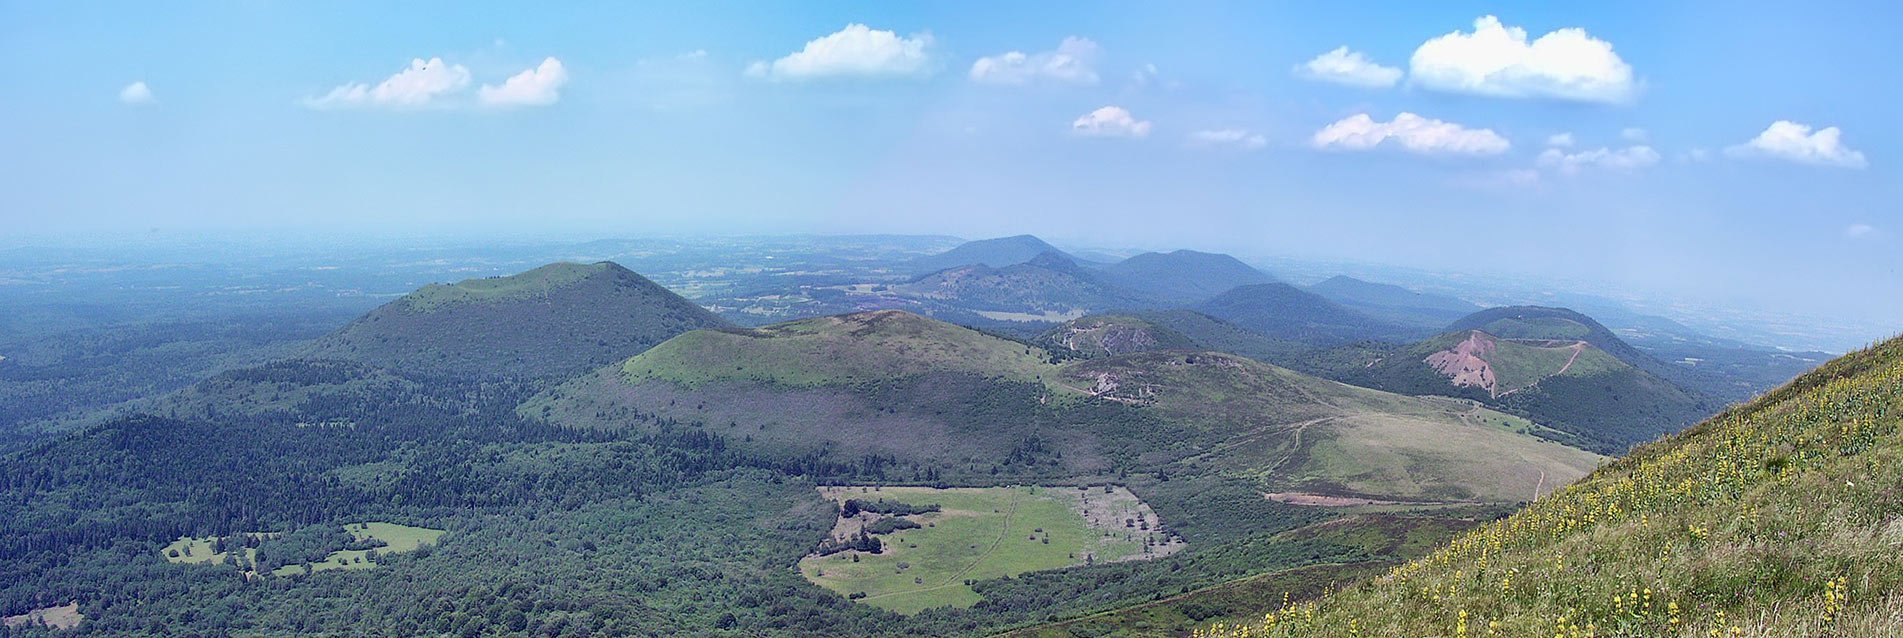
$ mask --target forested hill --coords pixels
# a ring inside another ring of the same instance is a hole
[[[1485,525],[1432,554],[1369,582],[1314,602],[1289,604],[1257,622],[1209,628],[1198,635],[1213,637],[1624,636],[1903,636],[1903,441],[1903,338],[1837,359],[1754,402],[1734,407],[1676,436],[1641,449],[1514,515]]]
[[[375,310],[320,341],[307,356],[351,360],[413,373],[464,375],[486,377],[560,377],[631,356],[669,338],[694,329],[725,327],[729,324],[694,303],[613,262],[589,264],[555,263],[515,275],[427,286]]]

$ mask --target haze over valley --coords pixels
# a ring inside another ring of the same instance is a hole
[[[0,4],[0,51],[20,61],[0,85],[0,638],[195,636],[715,637],[932,636],[1251,638],[1855,638],[1903,636],[1903,282],[1896,210],[1895,10],[1879,5],[1686,4],[1619,6],[584,3],[556,5]]]

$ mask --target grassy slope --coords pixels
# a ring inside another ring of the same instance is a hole
[[[1483,338],[1494,339],[1496,349],[1488,359],[1502,394],[1497,397],[1478,387],[1455,387],[1449,379],[1424,362],[1429,355],[1455,347],[1470,336],[1469,330],[1440,335],[1393,354],[1376,351],[1346,353],[1332,360],[1315,359],[1330,370],[1330,376],[1357,384],[1410,395],[1443,395],[1472,399],[1509,412],[1525,416],[1562,432],[1547,432],[1551,438],[1610,454],[1683,427],[1716,409],[1698,395],[1624,361],[1597,346],[1589,346],[1574,360],[1571,347],[1556,347],[1536,341],[1513,341],[1483,332]]]
[[[1084,357],[1112,356],[1152,350],[1196,348],[1196,343],[1187,336],[1137,316],[1127,315],[1093,315],[1065,322],[1054,327],[1035,338],[1032,342],[1060,351],[1069,351]]]
[[[1319,602],[1292,605],[1262,622],[1210,628],[1208,636],[1709,636],[1893,636],[1903,632],[1903,445],[1897,430],[1903,415],[1903,338],[1837,360],[1750,404],[1733,408],[1675,437],[1643,448],[1525,510],[1469,533],[1438,552]]]
[[[1065,368],[1065,378],[1079,385],[1109,377],[1119,386],[1109,395],[1144,401],[1169,421],[1191,425],[1208,436],[1195,442],[1205,451],[1189,463],[1253,478],[1267,489],[1370,495],[1401,499],[1513,501],[1532,498],[1534,489],[1573,480],[1591,470],[1599,459],[1592,454],[1527,436],[1537,425],[1456,400],[1404,396],[1323,380],[1237,356],[1215,353],[1157,352],[1076,363]]]
[[[548,294],[551,290],[575,284],[589,277],[607,271],[611,266],[606,263],[587,264],[565,263],[553,263],[512,276],[471,279],[452,284],[430,284],[398,300],[407,311],[422,313],[439,311],[461,304],[476,304],[525,299]]]
[[[1037,348],[900,311],[876,311],[788,322],[748,331],[697,331],[666,342],[627,361],[622,367],[630,381],[663,380],[690,387],[716,381],[753,381],[793,387],[831,385],[930,372],[961,371],[1032,383],[1055,372],[1049,354]]]
[[[670,341],[627,361],[615,375],[599,374],[576,380],[523,404],[524,415],[581,427],[624,427],[638,411],[703,424],[754,445],[790,450],[827,449],[842,455],[877,453],[980,472],[1032,436],[1062,454],[1058,464],[1035,471],[1041,476],[1082,476],[1112,470],[1245,478],[1266,490],[1298,490],[1401,500],[1522,501],[1541,489],[1575,479],[1596,465],[1598,456],[1531,437],[1536,425],[1458,400],[1402,396],[1322,380],[1233,355],[1179,351],[1142,353],[1057,364],[1041,349],[906,313],[883,311],[792,322],[754,331],[699,331]]]
[[[1477,523],[1467,518],[1375,513],[1353,515],[1283,532],[1272,541],[1304,546],[1353,548],[1353,559],[1277,570],[1225,582],[1149,602],[1061,622],[1028,627],[1004,635],[1020,638],[1070,638],[1075,636],[1142,637],[1180,636],[1217,620],[1242,621],[1260,617],[1263,612],[1276,609],[1285,596],[1306,598],[1380,574],[1404,560],[1421,557]]]

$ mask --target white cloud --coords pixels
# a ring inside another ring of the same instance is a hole
[[[428,106],[439,98],[462,91],[470,84],[470,72],[461,65],[448,65],[441,58],[413,59],[409,66],[372,87],[362,83],[350,83],[336,87],[324,96],[304,99],[304,105],[321,109],[378,106],[398,108],[419,108]]]
[[[1548,137],[1546,144],[1550,147],[1569,148],[1575,145],[1575,140],[1572,133],[1568,132],[1553,135]]]
[[[1693,163],[1706,162],[1710,157],[1710,152],[1703,148],[1692,148],[1681,155],[1680,160],[1684,162]]]
[[[501,86],[483,85],[479,91],[479,100],[485,105],[506,107],[513,106],[540,106],[553,104],[560,99],[559,91],[568,82],[568,75],[562,63],[554,57],[547,57],[539,66],[525,70],[508,78]]]
[[[1259,150],[1267,145],[1266,136],[1243,129],[1217,129],[1196,131],[1190,135],[1190,140],[1193,145],[1211,147],[1230,147],[1245,150]]]
[[[1550,148],[1538,155],[1537,162],[1540,166],[1569,174],[1575,174],[1586,168],[1594,167],[1618,170],[1635,170],[1656,165],[1662,157],[1653,148],[1643,145],[1635,145],[1622,149],[1601,148],[1573,153],[1567,153],[1555,148]]]
[[[1101,52],[1099,46],[1089,39],[1073,36],[1065,38],[1055,50],[1028,54],[1016,51],[980,58],[974,63],[969,72],[970,79],[975,82],[991,84],[1020,85],[1041,81],[1086,85],[1098,83],[1099,78],[1092,65]]]
[[[119,93],[118,97],[121,102],[134,105],[144,105],[156,103],[155,97],[145,82],[141,81],[135,81],[122,89]]]
[[[1394,86],[1404,74],[1400,69],[1379,65],[1360,52],[1352,51],[1343,45],[1296,67],[1296,73],[1306,78],[1333,83],[1368,88],[1384,88]]]
[[[1072,132],[1081,135],[1090,136],[1142,138],[1148,135],[1152,126],[1151,122],[1136,119],[1130,112],[1123,108],[1115,106],[1105,106],[1078,118],[1072,123]]]
[[[1621,129],[1620,137],[1628,142],[1641,143],[1648,141],[1649,135],[1645,129],[1633,127]]]
[[[1595,102],[1616,103],[1629,101],[1638,90],[1631,67],[1614,52],[1611,43],[1592,37],[1580,27],[1555,30],[1529,42],[1524,28],[1503,26],[1496,17],[1489,15],[1475,21],[1472,33],[1456,31],[1424,42],[1414,53],[1410,62],[1413,82],[1429,89],[1497,97],[1524,98],[1533,97]]]
[[[1813,132],[1812,126],[1779,119],[1755,138],[1743,144],[1728,148],[1726,152],[1735,157],[1769,157],[1804,163],[1852,168],[1864,168],[1868,164],[1863,154],[1844,145],[1841,139],[1841,130],[1836,127],[1827,127]]]
[[[1510,142],[1490,129],[1470,129],[1457,124],[1423,117],[1404,111],[1389,122],[1376,122],[1367,114],[1357,114],[1329,125],[1314,134],[1312,142],[1316,148],[1341,148],[1349,150],[1369,150],[1391,139],[1410,152],[1424,154],[1450,154],[1489,155],[1502,153],[1510,148]]]
[[[875,30],[863,24],[853,23],[836,32],[810,41],[800,50],[771,62],[758,61],[748,67],[747,75],[778,80],[801,80],[831,77],[893,77],[927,75],[932,71],[929,51],[934,39],[928,32],[903,37],[890,30]]]
[[[1158,69],[1154,63],[1146,63],[1133,71],[1131,77],[1131,82],[1138,87],[1143,87],[1148,85],[1158,77]]]
[[[1860,223],[1849,225],[1844,231],[1844,237],[1851,239],[1875,239],[1879,234],[1876,228],[1868,224]]]

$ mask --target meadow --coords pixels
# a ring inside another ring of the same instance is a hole
[[[274,576],[302,575],[317,571],[340,569],[361,570],[378,566],[372,554],[408,553],[436,543],[446,531],[380,522],[352,522],[341,527],[352,536],[353,545],[361,546],[376,545],[365,549],[341,549],[330,552],[320,560],[283,565],[269,571]],[[284,535],[271,532],[254,532],[224,537],[181,537],[159,550],[167,561],[176,564],[234,564],[252,577],[257,576],[259,550],[269,551],[271,542]]]
[[[1167,555],[1182,548],[1148,507],[1123,487],[998,487],[994,488],[822,487],[822,495],[842,505],[849,499],[895,501],[917,506],[938,505],[939,511],[905,516],[921,526],[877,535],[884,546],[878,554],[853,550],[802,559],[798,569],[808,580],[863,603],[907,615],[935,607],[969,607],[981,599],[969,584],[1034,571]],[[874,514],[841,519],[833,535],[851,536]]]

